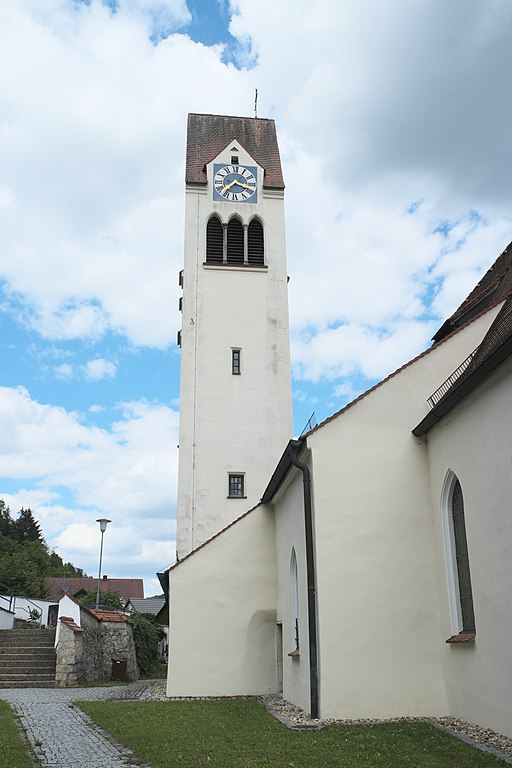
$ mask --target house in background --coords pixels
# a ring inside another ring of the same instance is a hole
[[[138,598],[134,597],[128,600],[125,605],[125,611],[146,614],[156,617],[165,609],[165,597]]]
[[[512,735],[512,668],[509,662],[512,609],[510,602],[512,514],[512,243],[453,315],[440,328],[431,347],[299,439],[286,440],[259,492],[260,502],[211,531],[215,510],[208,509],[209,538],[202,538],[168,570],[171,626],[168,696],[210,696],[279,693],[317,718],[378,718],[451,715]],[[228,159],[219,164],[226,174],[218,179],[215,154],[204,159],[202,186],[197,195],[209,201],[215,215],[229,222],[231,216],[260,216],[266,244],[273,236],[273,220],[257,207],[239,212],[244,183]],[[196,450],[215,455],[220,475],[231,469],[222,465],[223,441],[252,445],[260,469],[266,441],[254,438],[249,416],[213,433],[196,422]],[[217,283],[201,288],[215,293],[231,266],[221,259],[210,268],[203,254],[209,243],[206,220],[194,270],[217,270]],[[188,466],[185,521],[201,531],[201,497],[194,506],[194,463]],[[230,360],[232,329],[224,326],[215,338],[217,358]],[[237,147],[255,127],[247,117],[228,145]],[[211,388],[210,409],[215,410],[221,393],[235,399],[237,390]],[[197,347],[196,375],[208,375],[202,365],[212,351]],[[246,465],[231,468],[250,483],[251,459],[245,453]],[[256,372],[246,385],[244,369],[237,371],[237,388],[254,387]],[[251,290],[244,291],[245,317],[252,317]],[[259,360],[262,370],[272,365],[272,349]],[[264,250],[264,264],[270,272],[275,252]],[[218,509],[226,509],[226,492],[219,491]],[[263,425],[270,438],[275,427],[271,417]],[[194,336],[188,336],[191,347],[181,353],[193,358]],[[216,184],[227,196],[216,201]],[[201,316],[192,323],[201,334]],[[207,304],[213,296],[195,298]],[[178,504],[178,531],[182,509]]]
[[[47,577],[46,580],[49,591],[49,598],[51,601],[58,602],[64,594],[69,594],[78,599],[82,598],[88,591],[97,590],[98,583],[98,579],[93,577]],[[144,599],[144,585],[142,579],[126,579],[122,578],[118,579],[103,576],[100,582],[100,592],[110,590],[117,590],[125,604],[131,598]]]
[[[163,661],[167,661],[168,653],[169,621],[169,613],[168,600],[164,596],[160,597],[153,597],[141,599],[139,598],[132,598],[128,600],[125,606],[125,612],[144,614],[149,617],[153,617],[154,621],[161,626],[166,636],[160,640],[158,646],[158,652],[159,658]]]

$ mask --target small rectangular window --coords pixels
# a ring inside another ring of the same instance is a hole
[[[239,156],[237,155],[232,155],[231,158],[231,164],[236,165],[240,164],[239,163]]]
[[[229,498],[245,498],[244,487],[244,474],[229,474],[229,478],[228,493]]]
[[[179,271],[179,286],[182,287],[183,287],[184,281],[184,270],[180,270],[182,271]]]
[[[241,349],[232,349],[232,375],[241,375]]]

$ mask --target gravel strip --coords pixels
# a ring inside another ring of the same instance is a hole
[[[365,719],[356,719],[336,720],[332,719],[316,720],[310,719],[306,713],[296,706],[276,695],[259,697],[273,715],[293,729],[323,728],[327,725],[335,723],[348,724],[369,724],[379,722],[421,721],[427,722],[450,733],[475,747],[491,753],[512,765],[512,738],[509,738],[490,729],[474,725],[463,720],[451,717],[434,718],[430,717],[406,718],[394,718],[385,720]]]

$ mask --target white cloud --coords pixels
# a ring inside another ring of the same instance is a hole
[[[103,358],[97,358],[87,362],[81,369],[86,380],[93,381],[98,381],[102,379],[115,377],[117,369],[117,365],[112,361],[107,360]]]
[[[28,504],[40,522],[51,546],[57,545],[59,554],[90,572],[97,538],[94,532],[96,518],[103,515],[111,518],[116,527],[116,542],[111,551],[117,573],[124,570],[123,553],[131,547],[131,551],[152,551],[143,543],[149,540],[160,541],[165,552],[174,534],[173,520],[175,512],[178,428],[177,413],[166,406],[140,402],[127,403],[120,407],[120,417],[109,430],[83,425],[80,414],[33,401],[25,389],[0,387],[0,428],[3,438],[0,448],[0,470],[2,478],[36,479],[38,487],[12,495],[1,494],[14,510]],[[162,566],[157,557],[158,548],[154,547],[155,557],[145,565],[154,572]],[[71,503],[61,504],[62,489],[66,489]]]
[[[72,365],[68,363],[64,363],[54,367],[54,371],[56,378],[66,381],[71,381],[74,375],[74,370]]]
[[[189,16],[184,3],[122,3],[115,15],[98,0],[88,5],[46,2],[39,4],[4,4],[0,10],[0,64],[9,77],[0,79],[0,96],[4,109],[0,147],[0,183],[16,203],[0,209],[0,271],[13,295],[25,303],[25,322],[49,339],[98,338],[109,330],[125,334],[136,344],[165,347],[175,335],[179,321],[178,314],[169,312],[178,294],[176,275],[182,260],[184,136],[187,110],[238,112],[247,75],[221,63],[221,48],[209,49],[181,35],[172,35],[155,46],[148,37],[147,19],[163,14],[180,28]]]

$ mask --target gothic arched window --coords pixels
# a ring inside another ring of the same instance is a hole
[[[292,547],[290,565],[290,580],[291,602],[291,607],[293,628],[294,650],[299,651],[299,603],[298,580],[298,570],[295,549]]]
[[[221,222],[217,216],[213,216],[208,220],[206,232],[206,261],[209,263],[223,263],[223,231]]]
[[[475,623],[471,581],[466,533],[463,496],[460,483],[457,478],[453,489],[451,509],[456,562],[458,581],[460,606],[462,622],[462,632],[475,632]]]
[[[264,238],[263,227],[261,223],[258,219],[253,219],[250,223],[248,229],[248,263],[254,265],[264,265]]]
[[[448,570],[450,586],[450,598],[452,605],[452,627],[457,633],[466,634],[474,634],[476,630],[468,549],[466,533],[464,503],[461,485],[456,475],[451,475],[448,485],[448,493],[446,497],[445,522],[445,534],[447,534],[446,548],[448,559]],[[451,641],[457,639],[452,637]]]

